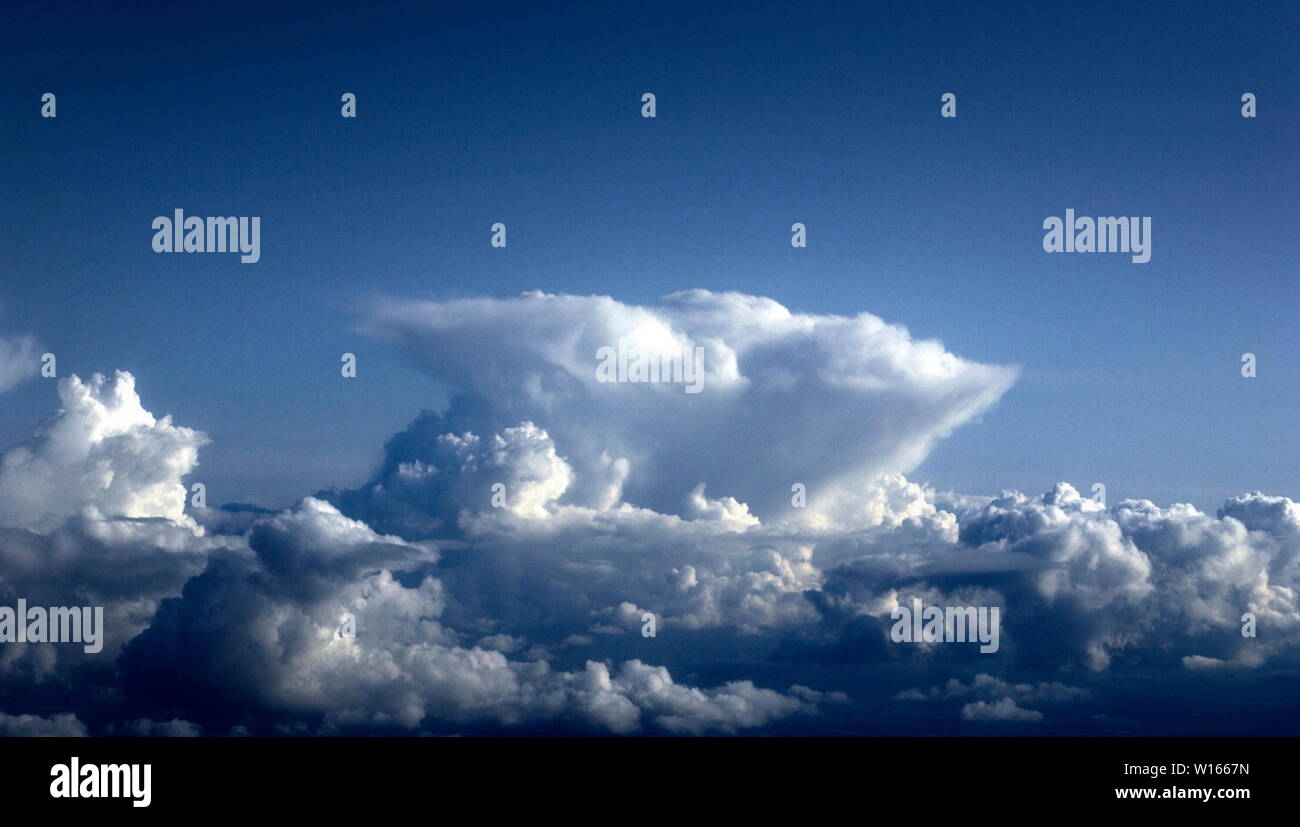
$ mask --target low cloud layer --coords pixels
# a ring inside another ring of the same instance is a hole
[[[905,478],[932,442],[996,402],[1015,371],[966,362],[873,317],[803,317],[763,298],[695,291],[640,309],[600,297],[545,296],[382,306],[371,320],[453,391],[448,411],[423,414],[390,441],[373,479],[357,489],[321,492],[281,511],[186,507],[186,483],[207,438],[146,411],[129,374],[60,380],[60,408],[31,439],[0,454],[0,599],[105,607],[107,642],[98,656],[64,644],[0,644],[1,732],[167,735],[514,732],[708,734],[754,732],[881,732],[882,721],[929,721],[927,732],[1008,727],[1166,726],[1127,700],[1125,675],[1158,675],[1171,699],[1197,675],[1224,698],[1243,685],[1278,699],[1300,667],[1300,504],[1257,492],[1230,498],[1216,514],[1131,499],[1106,507],[1063,483],[1040,495],[970,496],[939,492]],[[706,348],[705,390],[594,381],[595,349],[623,338]],[[990,655],[969,644],[892,641],[893,610],[916,599],[927,605],[1000,607],[1001,647]],[[806,507],[792,503],[792,483],[806,485]],[[1241,635],[1247,613],[1257,636]]]

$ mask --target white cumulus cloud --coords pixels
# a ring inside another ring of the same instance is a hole
[[[87,508],[109,517],[157,517],[175,521],[183,520],[186,490],[180,479],[195,467],[199,448],[208,441],[202,433],[172,424],[170,417],[158,419],[142,407],[132,374],[118,371],[111,379],[95,373],[87,382],[74,375],[59,381],[60,410],[40,425],[32,439],[7,449],[0,457],[0,525],[47,533],[69,517]]]

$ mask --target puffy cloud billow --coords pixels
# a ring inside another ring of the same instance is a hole
[[[120,372],[110,379],[97,374],[85,383],[75,376],[59,382],[60,410],[40,425],[31,440],[7,449],[0,464],[0,525],[45,532],[56,528],[82,508],[112,517],[160,518],[178,522],[184,520],[184,489],[178,480],[196,465],[199,448],[208,441],[201,433],[173,425],[168,417],[157,420],[141,406],[131,374]]]
[[[941,493],[906,478],[933,443],[994,405],[1014,380],[1015,369],[971,363],[865,313],[854,318],[798,315],[765,298],[694,291],[639,308],[606,298],[526,294],[516,299],[380,304],[365,326],[396,343],[450,391],[446,410],[423,413],[389,441],[373,479],[355,489],[319,492],[282,511],[228,507],[186,511],[186,483],[207,437],[147,412],[129,374],[60,381],[60,409],[30,439],[0,454],[0,598],[54,605],[104,605],[107,631],[103,653],[50,644],[0,644],[0,731],[12,734],[607,733],[976,732],[999,726],[1039,732],[1162,731],[1171,724],[1134,697],[1132,675],[1169,704],[1192,688],[1225,700],[1249,685],[1255,709],[1283,709],[1300,668],[1300,504],[1257,492],[1232,498],[1215,514],[1132,499],[1105,508],[1063,482],[1042,495]],[[892,642],[893,609],[916,598],[928,605],[1000,607],[1000,649],[991,655],[964,644]],[[599,383],[596,350],[622,341],[658,348],[704,348],[703,390],[689,395],[679,383]],[[806,508],[792,503],[793,484],[804,485]],[[1258,636],[1240,634],[1248,612]]]

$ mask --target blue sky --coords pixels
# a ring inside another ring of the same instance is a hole
[[[1021,365],[1021,378],[996,407],[940,444],[911,478],[966,493],[1041,492],[1058,480],[1107,483],[1109,497],[1192,502],[1211,512],[1228,496],[1255,489],[1295,498],[1300,387],[1296,237],[1296,21],[1294,4],[977,4],[736,4],[705,11],[696,4],[497,4],[460,3],[339,10],[266,5],[156,8],[127,21],[89,3],[52,18],[20,5],[0,38],[0,187],[11,196],[0,205],[0,326],[34,335],[59,358],[60,374],[127,369],[136,374],[147,407],[211,435],[198,472],[215,500],[283,505],[322,487],[365,480],[385,440],[443,394],[389,346],[356,333],[357,310],[373,297],[508,297],[524,290],[609,295],[634,305],[696,286],[770,296],[795,311],[852,315],[866,310],[977,362]],[[232,256],[155,255],[149,222],[180,207],[194,215],[261,215],[262,261],[243,266]],[[1147,265],[1119,256],[1046,255],[1040,222],[1069,208],[1088,215],[1151,215],[1155,250]],[[20,441],[54,404],[54,382],[31,380],[4,396],[0,443]],[[360,380],[340,382],[337,359],[347,350],[360,356]],[[58,93],[58,118],[37,118],[40,94]],[[958,119],[939,118],[939,95],[957,93]],[[509,248],[491,249],[488,227],[506,222]],[[338,116],[343,91],[358,95],[358,119]],[[658,118],[639,118],[641,93],[657,94]],[[809,247],[789,246],[791,222],[808,225]],[[1239,97],[1256,93],[1260,117],[1241,119]],[[1257,354],[1259,378],[1240,377],[1239,356]]]

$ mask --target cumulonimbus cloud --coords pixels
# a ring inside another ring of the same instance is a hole
[[[791,486],[801,482],[810,493],[809,508],[797,516],[839,512],[854,505],[857,490],[884,472],[904,473],[919,464],[935,441],[993,405],[1015,381],[1017,369],[970,362],[947,351],[936,341],[913,339],[906,329],[865,313],[851,317],[794,313],[770,298],[696,290],[671,295],[652,306],[627,305],[608,297],[527,293],[512,299],[469,299],[441,302],[380,302],[363,321],[363,330],[401,346],[423,369],[454,390],[451,409],[429,427],[438,432],[491,434],[529,421],[550,434],[577,475],[558,501],[600,507],[617,497],[666,513],[679,513],[690,492],[703,481],[714,495],[734,497],[759,517],[792,516]],[[663,356],[703,349],[701,391],[689,394],[682,383],[600,382],[598,352],[621,347],[626,351]],[[393,451],[387,472],[410,460]]]

